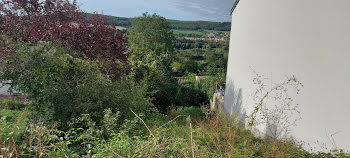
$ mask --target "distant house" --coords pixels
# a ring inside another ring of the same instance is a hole
[[[0,81],[0,95],[9,94],[8,92],[9,86],[5,84],[5,80],[4,82],[1,78]],[[3,61],[0,57],[0,73],[2,73],[2,69]]]
[[[7,83],[9,82],[7,81],[3,81],[5,80],[0,79],[0,95],[4,95],[5,94],[6,95],[10,93],[8,91],[10,87]],[[2,72],[1,69],[2,65],[1,67],[1,61],[0,64],[0,74]]]
[[[246,117],[253,113],[256,106],[253,96],[257,89],[254,83],[255,72],[262,75],[268,79],[264,88],[268,89],[274,86],[274,83],[280,83],[285,80],[285,76],[294,75],[299,79],[304,86],[297,96],[292,88],[290,91],[293,102],[299,104],[301,120],[296,122],[296,126],[292,126],[289,135],[308,144],[316,150],[321,150],[321,145],[325,144],[330,148],[341,148],[350,151],[350,128],[349,124],[350,118],[350,105],[349,101],[350,89],[350,0],[237,0],[232,10],[232,21],[225,98],[225,110],[232,114],[236,113],[246,124],[249,129]],[[270,122],[254,126],[258,133],[271,134],[268,129]]]
[[[0,94],[8,94],[8,89],[9,87],[8,86],[4,86],[1,80],[0,83]]]

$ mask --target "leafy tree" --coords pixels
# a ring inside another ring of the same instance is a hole
[[[206,67],[206,73],[204,74],[211,76],[216,76],[217,74],[226,73],[227,65],[228,56],[228,52],[223,52],[225,53],[219,52],[207,52],[205,55],[206,61],[205,59]]]
[[[129,57],[134,67],[137,67],[141,65],[146,65],[150,67],[155,66],[154,64],[159,61],[160,58],[164,58],[169,60],[174,54],[175,47],[174,46],[174,42],[175,38],[172,31],[171,31],[169,22],[165,18],[155,14],[151,15],[145,13],[140,17],[136,18],[133,22],[133,25],[129,31],[130,33],[129,38],[130,46],[130,50],[133,54]]]
[[[75,0],[71,1],[67,0],[0,0],[0,55],[4,57],[14,53],[16,49],[6,41],[30,43],[37,43],[41,41],[49,41],[73,50],[78,54],[73,55],[82,59],[87,59],[93,61],[98,64],[101,71],[113,80],[117,79],[122,75],[129,72],[128,60],[129,54],[126,52],[128,44],[124,31],[117,31],[113,25],[108,26],[105,19],[98,15],[94,15],[89,18],[88,24],[85,15],[79,10]]]
[[[141,16],[133,20],[133,25],[130,29],[129,41],[130,45],[129,51],[132,52],[130,59],[133,71],[132,75],[135,81],[139,82],[144,81],[149,85],[149,96],[153,98],[153,102],[158,109],[164,112],[168,109],[174,101],[174,99],[177,94],[176,82],[170,64],[175,51],[174,42],[175,39],[169,23],[165,18],[155,14],[151,15],[145,13]]]
[[[192,60],[187,60],[189,61],[186,61],[181,65],[180,70],[182,72],[188,72],[198,74],[199,72],[199,66],[197,62]]]

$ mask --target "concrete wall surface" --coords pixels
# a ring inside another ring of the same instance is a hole
[[[0,94],[8,94],[8,92],[9,86],[5,85],[4,87],[2,83],[0,83]]]
[[[252,113],[256,104],[253,97],[257,89],[253,81],[255,76],[253,70],[264,76],[268,81],[265,88],[273,87],[275,83],[280,83],[284,81],[286,76],[294,75],[304,85],[298,95],[290,91],[293,102],[299,105],[301,119],[291,129],[290,135],[298,140],[303,141],[315,150],[325,150],[324,145],[330,148],[341,148],[350,151],[350,30],[350,0],[241,0],[232,15],[232,25],[225,100],[225,108],[229,113],[239,112],[242,119]],[[267,133],[266,124],[258,124],[256,128]]]

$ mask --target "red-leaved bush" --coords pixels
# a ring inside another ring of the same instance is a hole
[[[84,13],[80,11],[75,0],[71,2],[68,0],[0,0],[0,54],[2,58],[14,53],[14,47],[13,43],[21,42],[30,43],[37,43],[41,41],[50,41],[58,45],[74,50],[79,58],[90,60],[98,63],[101,71],[113,80],[117,79],[122,75],[129,72],[130,68],[128,61],[129,53],[127,53],[127,48],[128,42],[125,31],[117,30],[114,26],[106,24],[106,20],[101,16],[96,14],[91,17],[88,21]]]

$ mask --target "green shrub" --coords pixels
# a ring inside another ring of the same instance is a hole
[[[135,136],[131,137],[122,131],[116,135],[105,144],[101,144],[97,150],[97,153],[92,156],[96,158],[113,157],[189,157],[190,155],[188,151],[189,147],[182,138],[176,137],[171,138],[166,135],[162,133],[156,133],[153,137],[143,138],[139,136]]]
[[[174,112],[178,115],[180,115],[191,116],[192,118],[199,117],[197,118],[202,118],[204,117],[204,113],[202,111],[199,107],[178,107],[176,111]]]
[[[226,73],[226,69],[222,68],[214,68],[210,67],[210,69],[209,67],[206,73],[206,75],[211,76],[215,76],[221,74]]]
[[[156,85],[160,87],[158,87],[155,89],[153,89],[153,91],[154,95],[152,96],[153,100],[153,103],[157,108],[160,112],[165,113],[175,104],[176,104],[178,100],[181,96],[181,93],[179,88],[177,84],[173,83],[169,82],[171,83],[165,83],[161,85]]]
[[[131,136],[127,134],[122,130],[111,139],[105,143],[101,143],[97,148],[96,153],[93,157],[194,157],[278,157],[308,157],[306,152],[291,141],[276,141],[272,142],[263,140],[255,137],[250,131],[241,129],[231,122],[225,115],[210,112],[206,114],[204,119],[194,120],[189,116],[187,117],[179,117],[175,116],[175,118],[157,128],[152,128],[152,133],[145,137],[139,135],[135,136]],[[187,114],[187,111],[197,111],[198,109],[183,108],[178,110],[178,114]],[[313,157],[313,153],[308,156]],[[159,119],[164,119],[163,117],[159,117]],[[210,118],[206,115],[211,115]]]
[[[205,83],[202,88],[202,90],[206,93],[208,98],[211,99],[212,99],[214,92],[215,94],[216,86],[217,81],[219,85],[220,84],[224,84],[226,80],[226,76],[225,73],[220,73],[222,74],[218,74],[215,76],[211,76],[206,79]]]
[[[0,138],[6,142],[8,143],[14,139],[14,141],[21,141],[21,138],[26,130],[27,124],[29,120],[28,116],[30,115],[30,111],[20,111],[16,110],[2,109],[4,110],[0,110]]]
[[[200,89],[196,88],[194,84],[192,83],[190,83],[186,82],[188,83],[183,83],[180,88],[181,96],[182,96],[180,99],[178,104],[176,105],[191,107],[189,106],[194,106],[198,107],[201,105],[207,104],[208,102],[208,100],[205,93],[203,93]]]
[[[38,111],[46,121],[58,121],[60,129],[67,129],[67,123],[73,118],[77,118],[82,114],[91,114],[91,118],[100,125],[102,119],[104,109],[110,108],[114,112],[121,111],[121,119],[127,119],[130,115],[129,107],[135,111],[140,112],[144,112],[149,104],[149,100],[145,96],[145,87],[135,84],[127,79],[120,81],[112,82],[100,72],[96,63],[72,57],[68,54],[75,54],[68,50],[60,47],[56,47],[49,43],[43,43],[38,45],[23,44],[13,57],[8,59],[7,63],[15,67],[6,69],[2,77],[12,81],[33,103],[34,111]]]
[[[178,85],[179,87],[179,96],[177,99],[176,105],[185,107],[189,107],[194,106],[199,107],[199,106],[207,104],[209,101],[205,93],[199,88],[199,84],[196,80],[195,76],[197,76],[193,73],[188,73],[187,75],[188,81],[185,82],[180,85]]]
[[[192,60],[187,60],[189,61],[185,61],[181,66],[179,69],[179,71],[180,71],[184,73],[186,73],[186,72],[198,74],[200,71],[199,65],[196,61]]]
[[[27,106],[22,103],[18,101],[6,100],[0,100],[0,109],[4,109],[17,110],[22,110]]]
[[[175,79],[169,66],[168,61],[161,57],[159,57],[159,60],[155,61],[152,66],[143,65],[137,66],[139,67],[134,67],[132,72],[130,75],[133,81],[145,85],[147,88],[147,96],[152,99],[153,104],[160,112],[165,113],[169,110],[171,106],[175,103],[179,94],[179,89]]]
[[[241,129],[237,125],[232,123],[232,118],[222,113],[216,113],[204,108],[200,109],[195,107],[179,108],[170,116],[154,113],[145,117],[141,115],[134,116],[132,119],[127,119],[119,123],[120,112],[113,113],[109,108],[103,112],[103,122],[99,127],[91,118],[89,114],[84,114],[70,122],[70,130],[65,132],[56,129],[54,125],[45,125],[42,123],[28,123],[28,119],[20,127],[25,127],[20,137],[16,137],[14,144],[3,147],[2,150],[17,149],[21,156],[26,157],[128,157],[241,157],[294,157],[307,158],[311,157],[320,158],[345,158],[350,156],[349,154],[341,150],[332,151],[328,153],[311,153],[306,151],[300,146],[292,141],[283,141],[257,138],[248,130]],[[0,111],[0,115],[8,117],[2,119],[7,121],[7,125],[13,124],[18,126],[17,118],[24,119],[19,117],[21,113],[29,111],[17,111],[4,109]],[[0,130],[4,129],[8,131],[12,130],[13,126],[1,126]],[[4,140],[7,138],[13,138],[13,135],[7,135]],[[199,114],[205,117],[195,118]],[[144,125],[141,119],[146,119]],[[146,129],[150,127],[150,132]],[[187,117],[179,117],[185,115]],[[148,126],[153,122],[152,126]],[[1,131],[1,134],[6,132]]]

